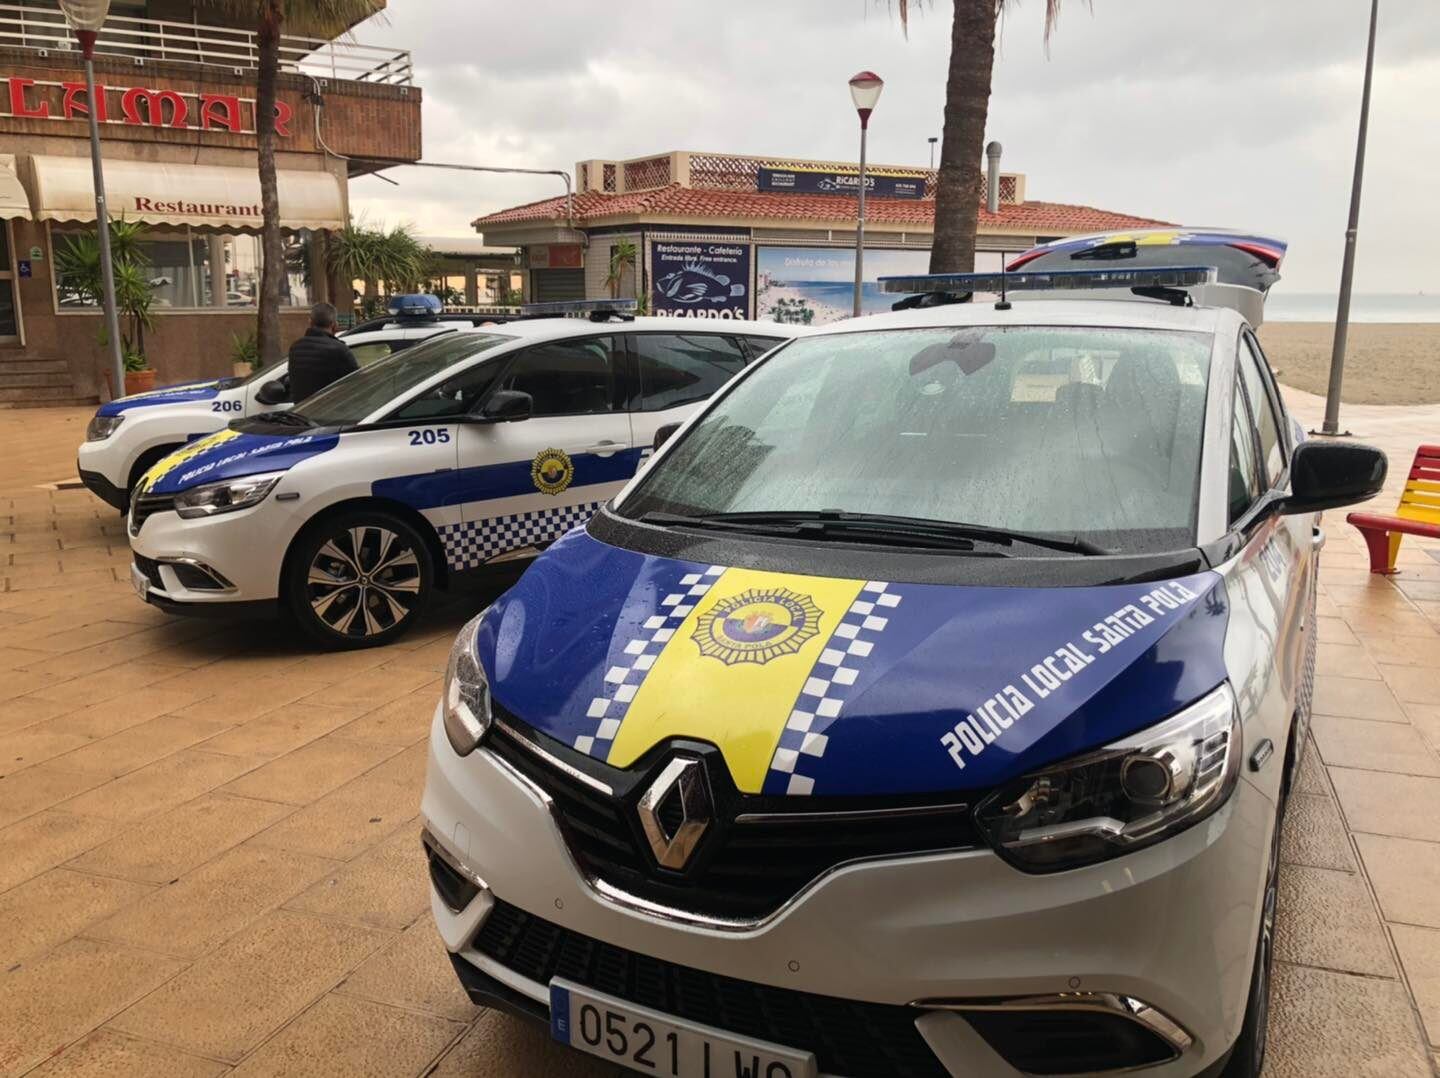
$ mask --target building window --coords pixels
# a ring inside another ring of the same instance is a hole
[[[137,244],[152,291],[154,311],[257,307],[260,285],[261,237],[246,233],[223,233],[184,228],[147,227]],[[55,268],[56,304],[61,311],[94,309],[99,302],[61,272],[67,248],[96,234],[93,225],[52,225],[51,230],[52,264]],[[303,250],[297,238],[285,236],[288,271],[281,281],[281,307],[307,307],[311,301]]]

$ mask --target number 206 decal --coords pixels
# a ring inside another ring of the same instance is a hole
[[[243,402],[239,400],[218,400],[212,402],[212,412],[220,413],[223,412],[239,412],[243,410]]]
[[[428,445],[440,443],[448,443],[451,439],[449,428],[428,428],[420,430],[408,430],[409,444],[413,446]]]

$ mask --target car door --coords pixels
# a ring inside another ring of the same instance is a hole
[[[617,368],[622,344],[614,333],[575,336],[536,343],[513,354],[504,365],[490,391],[513,390],[531,395],[532,416],[517,422],[464,424],[459,433],[457,495],[464,524],[463,534],[447,545],[453,569],[471,569],[499,557],[526,553],[543,546],[585,521],[633,475],[640,455],[632,449],[630,417],[624,410]]]
[[[687,328],[682,331],[638,331],[628,335],[636,395],[632,394],[630,401],[633,441],[642,451],[652,447],[656,432],[662,427],[686,419],[700,403],[707,399],[750,361],[750,356],[732,334],[712,333]]]

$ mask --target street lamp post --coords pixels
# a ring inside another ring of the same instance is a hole
[[[112,370],[113,396],[124,396],[124,366],[115,293],[109,226],[103,175],[95,93],[93,55],[97,34],[103,25],[110,6],[110,0],[59,0],[59,5],[81,43],[85,74],[87,111],[91,146],[92,167],[104,309]]]
[[[934,160],[936,145],[939,142],[938,137],[928,137],[928,141],[930,150],[930,162],[929,166],[932,171],[934,168]]]
[[[1324,419],[1320,433],[1326,435],[1339,435],[1339,410],[1349,319],[1368,127],[1378,15],[1378,0],[1372,0],[1357,147],[1340,287]]]
[[[866,206],[866,140],[869,118],[880,96],[884,83],[879,76],[869,71],[862,71],[849,80],[850,92],[860,120],[860,143],[858,200],[853,307],[853,315],[860,316],[862,308],[863,255]]]

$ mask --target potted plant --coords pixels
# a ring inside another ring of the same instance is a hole
[[[121,322],[121,348],[125,371],[125,394],[141,392],[154,386],[156,374],[149,366],[145,353],[145,332],[154,328],[153,295],[148,256],[140,245],[146,225],[121,219],[111,221],[111,255],[117,312]],[[87,304],[100,305],[103,292],[102,274],[97,233],[90,232],[67,237],[55,255],[61,295],[72,294]],[[102,350],[109,342],[103,324],[96,336]]]
[[[232,332],[232,374],[237,377],[247,377],[259,367],[260,363],[257,334],[253,330],[243,338]]]
[[[156,380],[156,371],[150,367],[143,353],[124,347],[123,352],[124,372],[124,392],[126,396],[148,392],[154,388]]]

